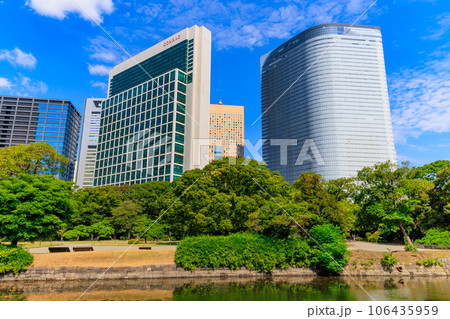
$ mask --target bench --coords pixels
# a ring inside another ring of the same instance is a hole
[[[90,251],[94,251],[93,247],[91,246],[80,246],[76,247],[73,247],[73,251],[76,252]]]
[[[140,245],[139,250],[150,250],[153,248],[150,246],[141,246]]]
[[[70,252],[70,248],[68,247],[48,247],[50,253],[55,253]]]

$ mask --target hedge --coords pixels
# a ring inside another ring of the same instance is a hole
[[[317,243],[307,238],[299,237],[284,239],[279,239],[263,236],[258,234],[240,233],[227,236],[202,236],[185,238],[178,245],[175,257],[175,261],[178,266],[191,270],[198,268],[216,269],[223,267],[233,269],[244,267],[248,269],[269,272],[276,268],[285,269],[289,267],[312,267],[330,272],[338,272],[347,262],[345,255],[347,246],[343,242],[343,238],[338,228],[330,225],[324,225],[313,228],[311,232],[316,240],[330,255],[324,252],[318,247]],[[335,263],[333,259],[337,261],[340,266]]]
[[[433,245],[450,245],[450,231],[443,230],[439,229],[429,229],[424,237],[415,241],[416,244]]]
[[[21,248],[14,247],[2,245],[0,245],[0,274],[12,271],[16,274],[21,270],[25,269],[32,264],[33,260],[33,256],[29,253]]]

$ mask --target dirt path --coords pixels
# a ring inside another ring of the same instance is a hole
[[[405,251],[404,249],[404,245],[383,244],[364,242],[354,241],[349,241],[348,243],[347,241],[348,249],[351,250],[360,250],[376,252],[381,252],[398,251]],[[435,250],[427,249],[418,249],[418,251],[433,251]]]

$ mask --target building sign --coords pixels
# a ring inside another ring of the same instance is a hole
[[[164,48],[165,47],[176,41],[178,41],[181,37],[181,35],[176,35],[178,36],[175,36],[170,39],[169,39],[163,43]]]

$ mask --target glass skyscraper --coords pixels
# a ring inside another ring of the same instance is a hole
[[[0,148],[21,144],[29,144],[35,142],[44,142],[49,144],[55,148],[57,152],[68,158],[69,162],[61,179],[68,181],[73,179],[80,126],[81,116],[69,100],[44,99],[23,97],[18,97],[0,96]]]
[[[158,180],[172,181],[181,175],[186,170],[203,167],[208,161],[208,146],[205,147],[206,156],[202,156],[200,141],[209,139],[210,64],[211,52],[211,32],[203,27],[194,26],[185,29],[122,63],[111,70],[110,75],[108,97],[102,106],[95,173],[94,186],[109,185],[137,184]]]
[[[100,99],[90,98],[85,101],[80,147],[79,150],[79,159],[77,163],[76,177],[75,181],[76,185],[82,188],[88,187],[92,187],[94,183],[95,163],[96,159],[97,147],[101,116],[101,110],[102,104],[105,99]]]
[[[263,158],[269,169],[280,172],[288,182],[294,182],[302,172],[314,171],[327,179],[354,176],[361,168],[389,160],[396,162],[396,153],[394,145],[381,34],[379,27],[365,26],[353,26],[341,24],[325,24],[309,28],[281,45],[261,58],[262,138],[266,140],[263,146]]]

